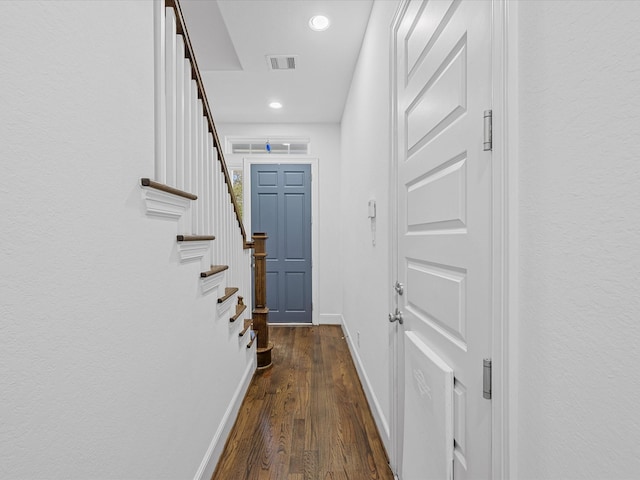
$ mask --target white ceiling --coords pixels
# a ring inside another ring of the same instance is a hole
[[[222,123],[265,123],[336,122],[340,121],[371,9],[372,0],[182,0],[181,4],[215,121]],[[292,71],[270,71],[265,56],[273,54],[296,55],[297,67]],[[331,19],[331,26],[325,32],[314,32],[308,26],[309,17],[321,13]],[[267,107],[271,101],[280,101],[284,106],[279,111]]]

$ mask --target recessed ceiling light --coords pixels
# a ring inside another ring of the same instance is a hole
[[[317,31],[324,31],[330,26],[330,22],[327,16],[321,15],[316,15],[311,17],[309,21],[309,26],[312,30]]]
[[[269,105],[270,108],[274,109],[278,109],[282,108],[283,105],[279,102],[271,102]]]

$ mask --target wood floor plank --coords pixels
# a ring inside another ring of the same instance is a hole
[[[230,434],[212,480],[393,480],[387,458],[340,327],[327,325],[308,327],[271,327],[270,336],[275,346],[272,355],[274,364],[272,368],[256,372],[240,410],[239,416]]]
[[[304,451],[304,471],[303,475],[304,480],[318,480],[319,477],[318,472],[319,455],[317,450],[312,451]]]
[[[294,421],[294,425],[291,448],[291,455],[289,465],[289,474],[304,474],[304,450],[305,424],[305,420],[302,418],[296,418]]]

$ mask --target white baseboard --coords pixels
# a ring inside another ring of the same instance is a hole
[[[372,411],[373,416],[376,424],[387,452],[391,452],[391,444],[390,429],[388,421],[385,416],[374,392],[372,386],[364,368],[362,361],[353,342],[353,338],[350,333],[346,324],[343,319],[342,328],[361,382],[366,396]]]
[[[322,314],[322,312],[319,316],[319,324],[323,325],[342,325],[343,323],[343,318],[341,314]]]
[[[254,356],[244,373],[241,381],[236,390],[217,430],[193,480],[210,480],[223,450],[227,438],[234,424],[241,405],[243,401],[256,368],[256,358]]]

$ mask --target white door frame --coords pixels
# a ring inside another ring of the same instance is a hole
[[[494,479],[518,478],[517,465],[517,433],[518,315],[518,276],[519,272],[518,227],[518,124],[518,2],[509,0],[493,0],[492,44],[493,148],[493,250],[493,305],[494,317],[493,326],[492,431],[492,470]]]
[[[492,355],[492,479],[517,478],[517,385],[518,237],[518,189],[517,152],[518,145],[517,64],[517,3],[509,0],[492,0],[492,107],[493,112],[492,243],[493,252],[492,275],[492,308],[493,312]],[[391,254],[390,259],[390,305],[396,305],[392,285],[398,277],[397,261],[398,251],[397,151],[398,131],[395,111],[397,107],[396,91],[395,38],[398,22],[408,5],[408,0],[402,0],[392,22],[390,32],[390,111],[391,119],[390,188],[391,214],[395,216],[396,222],[391,222],[390,235]],[[391,444],[390,461],[394,471],[398,470],[400,455],[398,448],[398,428],[401,407],[397,403],[399,348],[398,322],[389,328],[396,332],[391,343],[390,355],[393,366],[390,377],[391,407]]]
[[[318,295],[319,277],[318,267],[319,249],[319,189],[318,185],[319,173],[319,165],[318,158],[301,157],[289,155],[281,156],[268,154],[270,155],[254,155],[243,158],[243,222],[248,235],[252,233],[251,226],[251,165],[256,164],[266,165],[271,164],[311,164],[311,235],[312,263],[311,267],[312,273],[312,325],[319,325]]]

